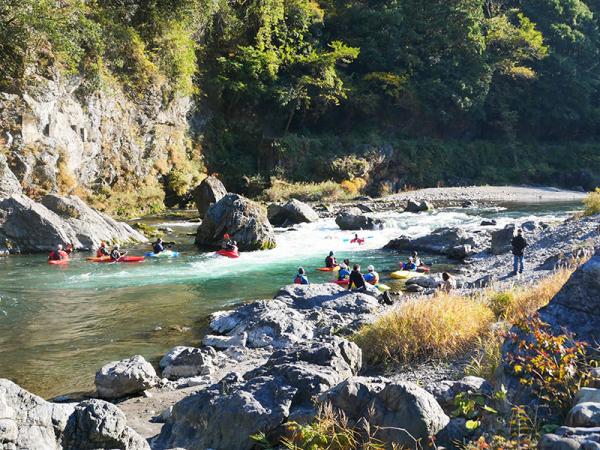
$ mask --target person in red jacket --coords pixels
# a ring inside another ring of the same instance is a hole
[[[64,260],[69,258],[68,254],[63,250],[63,248],[62,244],[58,244],[56,250],[53,250],[50,254],[48,258],[48,260],[55,260],[53,261],[60,260]]]

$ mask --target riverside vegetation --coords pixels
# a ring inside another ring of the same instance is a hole
[[[43,79],[79,80],[74,95],[84,103],[99,93],[123,92],[134,110],[166,112],[181,98],[193,100],[193,108],[184,108],[176,121],[151,116],[154,131],[138,133],[134,124],[113,138],[120,141],[122,133],[134,133],[124,153],[141,146],[147,151],[154,135],[169,150],[151,157],[151,169],[143,170],[128,186],[125,162],[110,168],[112,176],[93,180],[73,169],[72,156],[62,159],[59,189],[77,192],[104,209],[122,216],[157,210],[165,199],[173,205],[207,172],[218,173],[232,191],[260,194],[274,200],[293,193],[307,199],[342,198],[362,190],[379,195],[408,186],[429,186],[440,184],[536,182],[592,189],[599,183],[598,110],[594,102],[600,88],[600,76],[594,68],[600,48],[599,5],[592,0],[491,0],[423,1],[411,0],[377,2],[289,0],[235,3],[198,0],[106,1],[0,0],[0,56],[5,63],[0,68],[0,91],[12,94],[32,94]],[[3,130],[1,146],[14,166],[29,148],[20,148],[12,125]],[[48,190],[48,182],[43,178],[31,180],[33,190]],[[309,183],[291,188],[290,183]]]

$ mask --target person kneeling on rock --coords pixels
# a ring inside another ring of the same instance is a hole
[[[310,284],[308,279],[305,274],[305,270],[301,267],[299,269],[298,267],[298,272],[294,280],[294,284],[297,284],[306,285]]]
[[[360,271],[360,265],[355,264],[351,273],[350,274],[348,288],[350,290],[355,289],[361,291],[366,291],[366,282],[364,277]]]

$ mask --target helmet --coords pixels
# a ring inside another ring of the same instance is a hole
[[[374,267],[373,265],[369,265],[367,268],[367,269],[369,272],[374,271]]]
[[[113,247],[113,249],[119,249],[120,247],[120,245],[119,244],[115,244]]]
[[[62,244],[58,244],[57,247],[58,250],[62,250],[63,248]]]
[[[100,246],[101,247],[105,247],[106,245],[107,244],[103,241],[101,241]]]
[[[227,233],[225,233],[223,237],[225,239],[230,239],[230,235]]]

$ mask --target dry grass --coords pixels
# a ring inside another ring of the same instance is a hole
[[[319,183],[291,183],[277,179],[272,179],[271,186],[262,193],[265,200],[274,202],[283,201],[293,198],[303,201],[340,201],[347,200],[353,196],[339,184],[333,181],[327,181]]]
[[[404,364],[429,358],[444,359],[461,352],[487,331],[494,320],[493,312],[483,303],[470,297],[441,294],[431,298],[420,298],[410,301],[397,310],[383,316],[373,324],[365,327],[355,336],[355,342],[362,348],[365,358],[371,363],[395,363]]]
[[[595,191],[589,193],[583,201],[584,205],[585,205],[585,209],[583,214],[586,216],[590,216],[596,214],[600,212],[600,187],[595,189]]]

